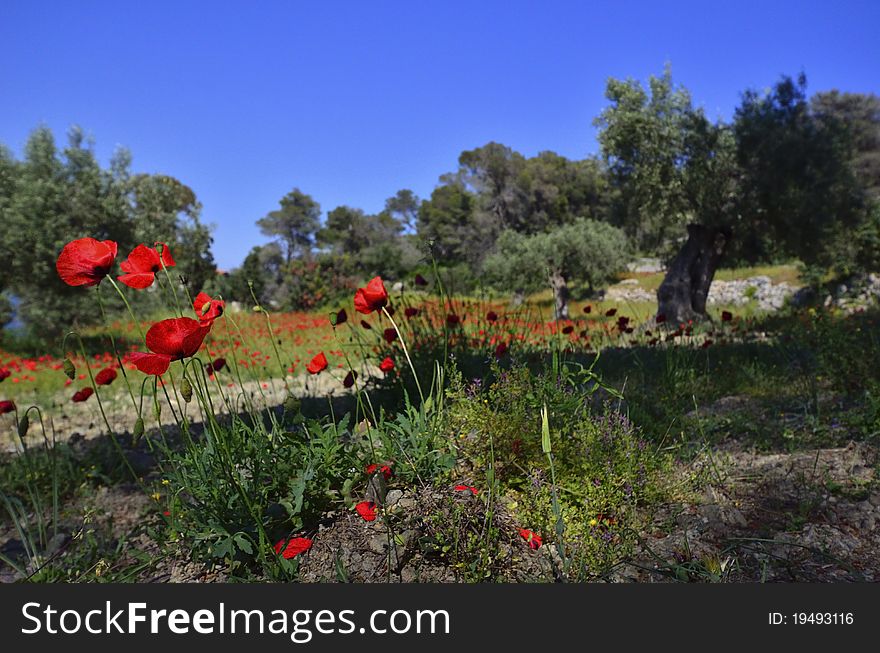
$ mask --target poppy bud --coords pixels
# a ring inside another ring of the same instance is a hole
[[[26,411],[25,413],[21,418],[18,425],[18,433],[20,438],[24,438],[28,432],[29,426],[29,417]]]
[[[185,402],[188,403],[192,400],[193,388],[190,382],[187,378],[183,378],[181,385],[181,394]]]
[[[65,358],[63,365],[63,370],[65,374],[69,379],[74,380],[76,376],[76,368],[72,361],[68,358]]]
[[[144,435],[145,429],[144,421],[142,417],[138,417],[134,425],[133,430],[133,436],[135,440],[137,440]]]

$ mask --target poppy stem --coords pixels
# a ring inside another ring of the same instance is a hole
[[[111,276],[106,277],[122,299],[134,324],[137,328],[142,340],[146,343],[145,333],[139,320],[135,316],[131,306],[125,295]]]
[[[397,335],[402,347],[406,359],[413,374],[415,382],[420,398],[423,407],[425,403],[425,397],[422,390],[417,373],[411,359],[404,339],[396,323],[386,307],[382,306],[382,310],[384,314],[390,321]]]

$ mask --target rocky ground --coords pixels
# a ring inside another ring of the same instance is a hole
[[[693,488],[645,517],[635,552],[605,576],[610,582],[744,582],[872,582],[880,580],[880,499],[876,478],[879,450],[866,444],[803,451],[763,453],[733,438],[704,451],[689,463],[680,463],[670,484]],[[483,538],[487,505],[481,496],[448,488],[391,488],[383,502],[389,519],[366,522],[349,509],[326,513],[314,538],[313,548],[301,558],[301,579],[307,582],[473,582],[471,561],[480,555],[479,538]],[[101,488],[67,511],[82,516],[84,528],[109,530],[115,538],[125,537],[132,550],[159,551],[145,530],[151,502],[137,486],[124,484]],[[495,503],[493,520],[502,554],[490,564],[497,576],[515,582],[559,580],[559,568],[551,545],[533,551],[523,541],[502,497]],[[136,577],[143,582],[222,582],[224,572],[191,562],[182,551],[163,558]],[[732,397],[718,402],[718,411],[744,409],[745,398]],[[15,531],[8,529],[0,535],[0,548],[15,553]],[[459,549],[444,549],[436,543],[454,541]],[[0,580],[14,580],[7,567]],[[62,548],[70,535],[55,543]],[[83,440],[75,446],[90,446]]]

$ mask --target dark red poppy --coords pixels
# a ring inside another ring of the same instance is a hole
[[[666,318],[665,314],[661,313],[658,313],[655,317],[655,321],[657,324],[661,324],[666,322]]]
[[[208,374],[212,374],[223,369],[226,365],[226,360],[222,357],[218,357],[213,361],[205,365],[205,369]]]
[[[349,371],[343,381],[343,386],[346,388],[351,388],[354,384],[357,378],[357,372],[353,371]]]
[[[1,370],[0,371],[0,382],[11,376],[11,371],[10,373],[8,369],[3,369]]]
[[[74,393],[72,397],[72,401],[77,403],[86,401],[88,399],[95,393],[92,387],[85,387]]]
[[[338,326],[344,324],[347,320],[347,313],[345,309],[342,309],[336,313],[332,322],[334,326]]]
[[[493,323],[497,321],[498,317],[497,313],[493,311],[489,311],[486,316],[487,321]]]
[[[275,552],[286,559],[291,559],[309,550],[312,545],[312,539],[299,537],[286,540],[281,540],[276,543],[274,547]]]
[[[382,473],[386,481],[389,481],[393,475],[393,471],[389,465],[384,465],[380,466],[374,463],[366,466],[365,469],[365,473],[369,476],[371,476],[378,471]]]
[[[531,549],[538,549],[542,544],[542,540],[541,536],[535,533],[530,530],[522,528],[519,531],[520,536],[526,541]]]
[[[10,400],[4,400],[0,402],[0,414],[5,414],[10,413],[15,411],[16,407],[14,401]]]
[[[163,266],[167,268],[175,266],[170,250],[164,243],[155,243],[154,247],[150,248],[143,244],[138,245],[129,255],[127,259],[120,263],[120,267],[126,274],[118,277],[119,282],[136,289],[144,289],[152,285],[155,280],[155,275],[162,270]],[[157,248],[161,245],[162,252],[161,256]]]
[[[117,377],[117,373],[115,369],[111,368],[105,368],[98,373],[95,377],[95,383],[98,385],[108,385],[112,383]]]
[[[414,317],[419,314],[419,309],[411,307],[407,307],[404,312],[405,317],[410,318]]]
[[[728,311],[724,310],[726,311],[722,311],[721,318],[722,322],[728,322],[732,321],[733,317],[732,313]]]
[[[713,344],[713,340],[711,339],[707,339],[702,343],[701,348],[706,349],[708,348]]]
[[[322,352],[313,357],[307,367],[307,369],[310,374],[317,374],[324,370],[328,367],[328,362],[325,354]]]
[[[397,333],[394,328],[388,327],[383,332],[383,337],[386,342],[390,344],[394,342],[397,338]]]
[[[508,346],[505,342],[501,342],[496,346],[494,354],[496,358],[501,358],[506,354],[508,350]]]
[[[478,492],[478,489],[474,487],[461,484],[454,486],[454,490],[458,492],[470,492],[473,496],[477,496]]]
[[[418,286],[427,286],[428,284],[427,280],[420,274],[416,274],[414,280],[415,285]]]
[[[574,329],[574,325],[568,325],[564,327],[563,328],[561,332],[567,335],[573,333]]]
[[[592,309],[592,305],[588,304],[583,307],[583,311],[586,315],[587,314],[591,313]]]
[[[225,307],[225,303],[221,300],[212,298],[204,292],[200,292],[196,297],[193,303],[193,308],[200,323],[210,325],[223,314]]]
[[[390,357],[386,357],[379,365],[380,370],[386,374],[390,372],[394,369],[394,362]]]
[[[372,329],[372,326],[366,321],[362,319],[361,322],[361,324],[362,328],[367,329]]]
[[[357,289],[354,299],[354,306],[357,311],[364,314],[368,314],[381,309],[388,304],[388,295],[381,277],[376,276],[365,287]]]
[[[617,309],[615,308],[611,308],[606,311],[605,314],[606,317],[612,317],[617,314]]]
[[[84,238],[68,242],[62,250],[56,262],[56,269],[59,276],[64,283],[71,286],[96,286],[109,273],[117,254],[117,243],[109,240],[99,241],[92,238]]]
[[[204,325],[195,319],[182,317],[163,320],[152,325],[146,335],[146,344],[152,353],[134,352],[129,357],[139,370],[147,374],[160,376],[166,372],[171,362],[193,356],[200,348],[204,339],[210,330],[210,325]]]
[[[455,314],[448,314],[446,320],[447,325],[451,327],[455,327],[459,325],[461,321],[460,317]]]
[[[370,522],[376,519],[378,512],[376,504],[371,501],[361,501],[356,506],[356,510],[361,517],[366,521]]]

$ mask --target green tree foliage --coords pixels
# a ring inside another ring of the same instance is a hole
[[[503,232],[498,239],[496,250],[484,263],[484,273],[496,286],[518,292],[535,291],[548,285],[554,291],[557,318],[568,318],[569,283],[573,282],[585,285],[591,292],[613,280],[616,274],[624,269],[630,252],[627,239],[623,231],[607,223],[582,218],[543,233],[526,235],[510,230]]]
[[[57,335],[66,325],[91,323],[100,319],[93,295],[65,286],[56,275],[55,262],[63,246],[71,240],[88,236],[118,242],[120,260],[139,242],[152,243],[160,239],[168,243],[182,270],[195,270],[194,280],[200,282],[214,271],[209,249],[211,241],[209,230],[199,222],[198,205],[191,190],[169,177],[129,174],[131,155],[123,149],[117,152],[106,169],[101,167],[95,156],[92,144],[78,127],[70,130],[67,147],[60,151],[49,128],[38,128],[29,136],[22,160],[18,161],[6,149],[0,150],[0,217],[4,226],[0,236],[0,254],[6,262],[0,276],[0,288],[18,298],[17,316],[38,335],[46,337]],[[172,187],[189,198],[186,203],[159,202],[145,188]],[[148,293],[140,293],[135,301],[149,301]],[[106,293],[107,304],[112,308],[116,299]],[[183,213],[187,215],[185,223],[180,220]]]
[[[852,232],[865,224],[868,214],[864,189],[859,185],[854,166],[853,134],[846,122],[830,113],[817,116],[812,111],[806,95],[806,78],[802,75],[796,81],[786,76],[768,93],[746,92],[734,118],[741,178],[742,212],[740,230],[760,234],[776,248],[811,265],[845,274],[852,272],[860,255],[853,249]]]
[[[256,222],[265,236],[275,237],[281,247],[285,261],[288,265],[296,256],[309,252],[313,243],[315,234],[318,230],[321,212],[320,205],[310,196],[295,188],[280,200],[280,208],[269,213]]]

